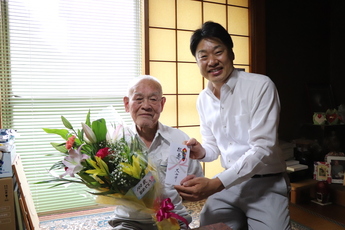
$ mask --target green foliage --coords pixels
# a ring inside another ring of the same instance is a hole
[[[92,129],[97,139],[97,141],[98,143],[103,142],[106,140],[106,137],[107,131],[106,123],[105,119],[101,118],[103,119],[99,119],[92,122]]]
[[[56,150],[62,153],[63,153],[67,154],[68,152],[67,148],[65,146],[66,143],[52,143],[54,142],[50,143]]]
[[[69,130],[63,129],[55,129],[43,128],[43,129],[46,133],[55,134],[59,135],[60,136],[65,140],[67,140],[68,139],[70,135],[68,134],[70,133]]]
[[[73,131],[73,127],[69,121],[63,116],[61,116],[62,121],[64,125],[67,129],[72,129]]]

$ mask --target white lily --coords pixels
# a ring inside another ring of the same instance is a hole
[[[97,139],[93,131],[89,126],[84,123],[81,123],[82,125],[83,130],[86,137],[91,144],[98,142],[97,141]]]

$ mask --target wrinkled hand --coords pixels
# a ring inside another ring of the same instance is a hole
[[[202,146],[195,138],[191,138],[190,140],[184,142],[184,144],[188,146],[190,149],[190,158],[193,159],[203,159],[205,156],[206,152],[204,148]]]
[[[195,177],[194,175],[190,175],[185,178],[181,181],[181,185],[175,185],[174,187],[184,199],[192,201],[198,201],[206,198],[217,192],[218,192],[224,189],[224,187],[222,183],[218,178],[210,179],[202,177]]]
[[[182,185],[186,182],[195,178],[197,177],[194,175],[188,175],[183,179],[181,180],[180,184]]]

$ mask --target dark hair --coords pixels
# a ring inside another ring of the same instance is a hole
[[[217,23],[210,21],[208,21],[204,23],[200,29],[195,30],[190,40],[190,50],[193,56],[195,57],[196,49],[201,40],[207,38],[214,39],[218,39],[227,46],[228,50],[231,50],[233,47],[233,43],[231,37],[224,27]]]

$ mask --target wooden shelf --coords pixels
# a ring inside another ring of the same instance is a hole
[[[297,182],[291,183],[291,187],[290,202],[296,204],[309,202],[311,199],[315,199],[316,195],[315,188],[317,181],[313,179],[306,179],[308,180],[304,180]],[[345,186],[344,186],[340,184],[331,184],[329,185],[331,190],[330,199],[332,203],[345,207]]]
[[[24,230],[40,230],[39,224],[39,220],[33,201],[31,193],[22,164],[21,160],[19,156],[17,156],[12,166],[13,171],[18,187],[18,194],[15,194],[15,196],[18,196],[19,207],[16,208],[21,210],[21,214],[19,218],[17,215],[18,229],[22,229],[22,223],[24,223]]]

